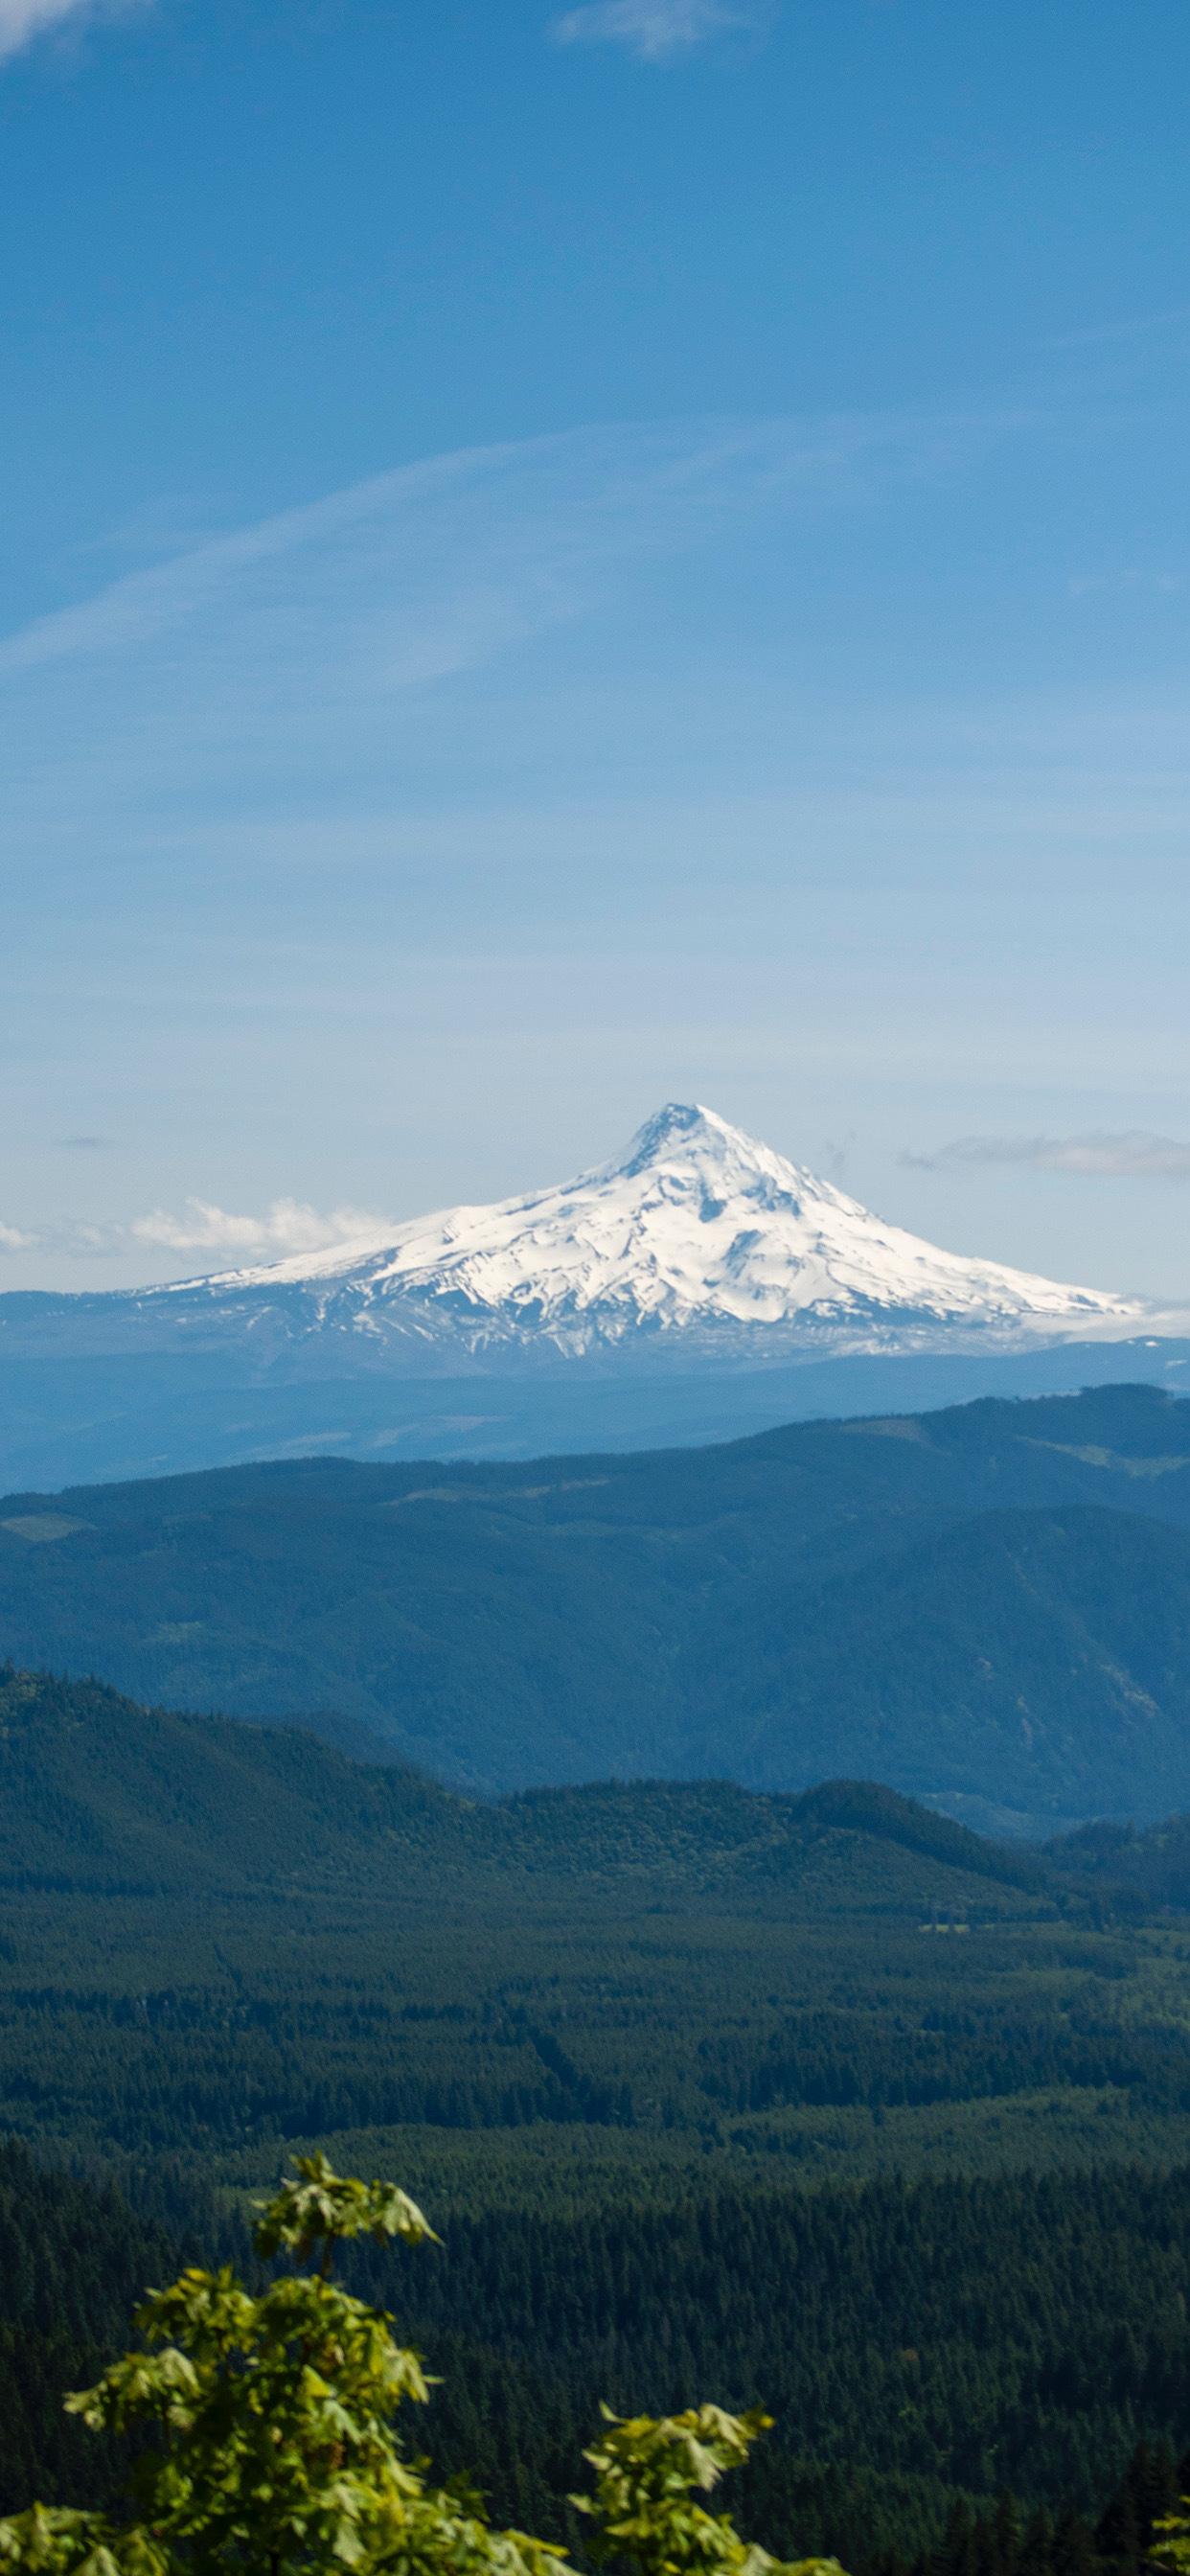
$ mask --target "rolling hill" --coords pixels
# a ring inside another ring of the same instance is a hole
[[[512,1878],[655,1880],[689,1898],[745,1890],[814,1901],[829,1881],[829,1906],[967,1904],[1018,1911],[1020,1891],[1035,1899],[1044,1881],[1038,1866],[981,1841],[965,1828],[867,1782],[833,1782],[797,1798],[757,1794],[720,1782],[607,1784],[524,1794],[495,1803],[471,1802],[396,1766],[362,1766],[306,1732],[144,1708],[103,1686],[10,1668],[0,1675],[0,1893],[38,1890],[103,1894],[349,1890],[394,1899],[412,1891],[436,1895],[453,1882],[499,1889]]]

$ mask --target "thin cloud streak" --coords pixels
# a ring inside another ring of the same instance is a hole
[[[137,869],[137,918],[163,898],[168,853],[182,834],[202,838],[201,881],[228,829],[248,841],[269,822],[305,848],[310,827],[331,833],[317,864],[325,889],[342,881],[358,816],[381,816],[406,893],[419,920],[432,903],[423,848],[443,799],[468,808],[509,765],[519,727],[518,777],[547,774],[566,712],[564,674],[582,673],[586,628],[696,589],[694,564],[752,544],[760,527],[795,552],[799,531],[969,477],[995,449],[1038,426],[1032,415],[990,408],[614,425],[447,455],[398,469],[131,571],[0,639],[0,724],[16,748],[5,796],[9,845],[70,881],[86,816],[87,874],[110,865],[118,901],[128,908]],[[25,905],[39,916],[47,877],[33,884],[25,855]],[[265,889],[235,861],[237,883],[254,903]],[[595,757],[590,725],[575,749],[581,770]],[[196,880],[184,899],[199,919],[206,900]],[[471,874],[487,882],[474,841]]]
[[[1183,587],[1181,576],[1166,572],[1152,572],[1129,568],[1110,573],[1071,575],[1068,586],[1071,596],[1077,598],[1100,593],[1176,595]]]
[[[722,35],[757,26],[761,13],[757,8],[731,4],[731,0],[584,0],[584,4],[569,10],[552,21],[550,31],[554,41],[564,45],[621,45],[644,62],[670,61]]]
[[[489,656],[506,640],[560,623],[584,604],[591,575],[612,563],[678,548],[740,511],[869,497],[890,483],[945,475],[1027,421],[1018,411],[882,414],[628,424],[457,452],[399,468],[120,577],[78,603],[48,613],[0,640],[0,678],[88,655],[130,655],[169,630],[232,614],[243,600],[261,663],[309,627],[325,670],[331,626],[366,643],[382,685],[400,686],[440,677]]]
[[[1090,1178],[1145,1178],[1190,1180],[1190,1144],[1148,1131],[1134,1130],[1120,1133],[1097,1131],[1064,1138],[1045,1137],[1015,1138],[973,1135],[954,1140],[931,1153],[904,1152],[899,1158],[904,1167],[941,1172],[1009,1165]]]
[[[1041,345],[1053,350],[1073,350],[1124,344],[1174,330],[1184,330],[1190,323],[1190,305],[1183,304],[1048,336]]]

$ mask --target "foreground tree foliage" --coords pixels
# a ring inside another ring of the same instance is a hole
[[[260,2255],[316,2262],[313,2271],[285,2271],[253,2297],[231,2269],[187,2269],[170,2288],[149,2294],[135,2321],[145,2341],[65,2403],[89,2428],[139,2440],[131,2519],[38,2504],[0,2522],[0,2570],[51,2576],[287,2575],[334,2567],[402,2576],[570,2576],[564,2555],[551,2543],[489,2525],[479,2498],[456,2483],[439,2487],[400,2442],[394,2423],[403,2402],[424,2402],[429,2390],[418,2355],[395,2341],[388,2314],[345,2292],[331,2277],[336,2246],[355,2237],[422,2243],[434,2235],[416,2204],[394,2185],[341,2179],[321,2156],[298,2160],[296,2174],[261,2211],[254,2238]],[[589,2524],[591,2555],[651,2576],[838,2576],[836,2561],[810,2558],[788,2566],[739,2538],[731,2522],[701,2502],[727,2470],[742,2463],[768,2419],[757,2411],[735,2417],[710,2404],[669,2418],[605,2419],[602,2435],[585,2456],[595,2473],[593,2494],[573,2500]]]

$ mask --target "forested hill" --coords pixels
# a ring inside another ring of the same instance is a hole
[[[499,1891],[509,1875],[645,1882],[689,1898],[740,1894],[817,1907],[968,1908],[1019,1911],[1021,1896],[1036,1900],[1048,1883],[1040,1861],[990,1846],[968,1830],[874,1784],[835,1782],[795,1797],[754,1793],[726,1784],[615,1783],[519,1795],[493,1804],[468,1801],[407,1770],[358,1764],[308,1733],[143,1708],[94,1682],[73,1683],[11,1669],[0,1675],[0,1891],[39,1887],[101,1892],[346,1888],[388,1895],[417,1886],[429,1893],[458,1877]]]
[[[998,1844],[876,1782],[834,1780],[799,1794],[752,1792],[729,1782],[614,1781],[472,1801],[400,1766],[359,1763],[305,1731],[142,1707],[98,1683],[8,1668],[0,1671],[0,1893],[34,1887],[101,1893],[338,1889],[432,1892],[457,1879],[498,1892],[525,1880],[624,1882],[681,1899],[769,1902],[807,1912],[1016,1915],[1105,1897],[1128,1913],[1190,1906],[1190,1815],[1175,1815],[1145,1830],[1096,1824],[1039,1847]]]
[[[1038,1829],[1100,1814],[1152,1817],[1190,1804],[1190,1404],[1145,1387],[1111,1387],[1070,1398],[984,1403],[921,1417],[796,1426],[721,1448],[495,1467],[382,1466],[312,1459],[0,1502],[0,1650],[21,1664],[98,1673],[139,1699],[258,1718],[301,1719],[357,1745],[370,1732],[395,1758],[479,1791],[611,1776],[731,1777],[753,1786],[797,1790],[830,1775],[873,1776],[979,1824],[1013,1810]]]

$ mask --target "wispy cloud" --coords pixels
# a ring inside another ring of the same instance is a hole
[[[550,33],[557,43],[582,45],[619,44],[646,62],[664,62],[682,55],[720,35],[757,26],[765,12],[758,6],[732,0],[584,0],[584,4],[566,11],[551,21]]]
[[[942,1171],[998,1165],[1015,1165],[1091,1178],[1150,1177],[1179,1180],[1190,1179],[1190,1143],[1140,1129],[1115,1133],[1096,1131],[1064,1138],[1041,1136],[1018,1138],[974,1135],[956,1139],[929,1153],[906,1151],[900,1158],[904,1165],[923,1170]]]
[[[114,16],[118,11],[112,0],[0,0],[0,62],[12,57],[42,35],[67,26],[81,26],[85,21]]]
[[[435,814],[481,795],[525,799],[589,773],[620,688],[607,623],[627,617],[628,668],[642,620],[659,627],[669,600],[686,602],[763,526],[796,557],[797,529],[962,478],[1023,426],[1019,414],[989,409],[615,424],[454,454],[403,467],[110,579],[0,638],[0,729],[16,748],[6,778],[4,835],[23,863],[22,905],[31,921],[48,903],[47,881],[28,866],[33,847],[66,887],[77,865],[95,887],[98,849],[111,853],[113,904],[104,917],[106,936],[123,906],[138,937],[166,900],[197,923],[235,888],[240,938],[247,908],[272,907],[272,936],[365,875],[401,887],[408,935],[442,910],[430,853]],[[473,834],[463,867],[473,901],[498,875]],[[593,684],[591,629],[603,629],[598,685]],[[583,725],[571,760],[560,728]],[[519,857],[505,877],[528,883]]]
[[[1048,336],[1043,345],[1056,350],[1090,348],[1130,342],[1175,331],[1184,331],[1190,323],[1190,303],[1173,306]]]
[[[1166,571],[1150,571],[1128,568],[1112,572],[1072,575],[1069,581],[1069,592],[1075,598],[1099,593],[1176,595],[1183,586],[1180,576]]]
[[[128,668],[139,658],[155,685],[165,678],[154,646],[166,634],[194,634],[204,681],[235,673],[229,704],[241,708],[247,671],[276,705],[292,676],[316,680],[321,705],[366,693],[373,703],[492,660],[505,647],[568,621],[588,605],[610,567],[678,549],[747,512],[868,497],[890,485],[947,475],[1023,425],[1017,413],[954,413],[691,420],[603,427],[445,455],[386,473],[138,569],[0,639],[0,679],[70,660],[102,656]]]
[[[24,1231],[0,1221],[0,1253],[17,1253],[39,1249],[40,1237],[36,1234]]]

